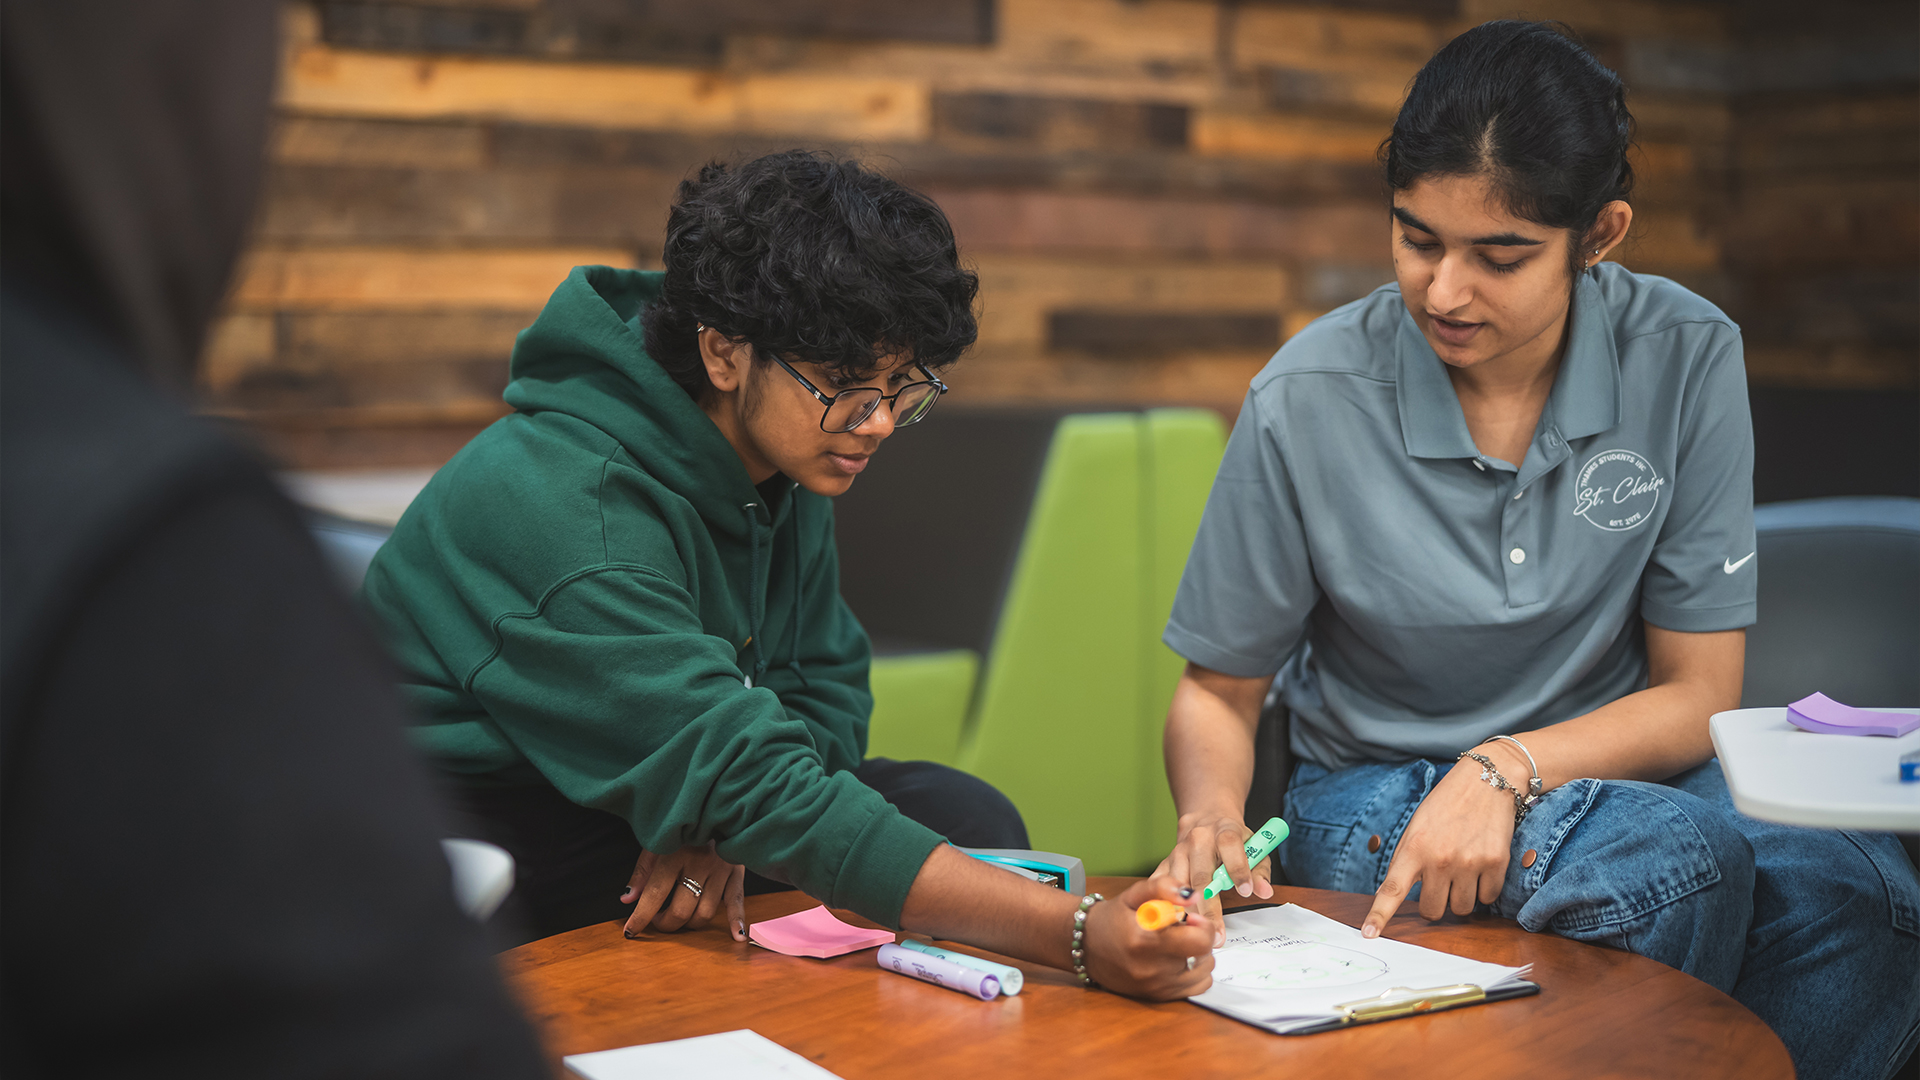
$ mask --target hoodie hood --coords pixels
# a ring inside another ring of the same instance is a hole
[[[0,9],[0,83],[4,83],[0,160],[4,160],[4,274],[7,286],[39,307],[57,307],[107,329],[147,377],[180,391],[188,387],[208,320],[223,295],[264,171],[264,146],[275,65],[277,5],[256,0],[203,0],[157,3],[140,0],[68,0],[55,3],[9,3]]]
[[[519,335],[513,353],[505,401],[521,414],[556,412],[577,418],[612,437],[657,480],[690,502],[713,531],[734,539],[749,538],[747,506],[765,508],[761,521],[771,523],[779,506],[765,507],[768,497],[753,484],[732,445],[681,386],[646,353],[640,318],[646,307],[661,295],[663,273],[599,266],[574,267],[533,324]],[[783,495],[792,483],[780,481]]]
[[[0,688],[0,719],[28,715],[51,651],[64,645],[64,627],[108,567],[154,535],[160,520],[210,491],[256,481],[257,467],[213,428],[190,418],[154,384],[185,390],[209,316],[222,296],[258,187],[275,57],[276,6],[252,0],[147,3],[140,0],[67,0],[0,5],[0,416]]]

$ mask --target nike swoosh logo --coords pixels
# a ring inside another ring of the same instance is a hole
[[[1757,552],[1755,552],[1737,561],[1723,560],[1723,573],[1730,575],[1754,557]]]

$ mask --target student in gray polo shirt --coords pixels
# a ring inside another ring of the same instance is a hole
[[[1781,1034],[1802,1077],[1884,1077],[1920,1040],[1920,886],[1893,837],[1773,826],[1734,813],[1707,732],[1710,713],[1739,706],[1746,627],[1756,619],[1751,437],[1739,331],[1717,308],[1672,282],[1599,261],[1629,232],[1630,120],[1619,78],[1553,26],[1496,21],[1460,35],[1420,72],[1394,127],[1386,158],[1397,283],[1323,317],[1291,340],[1253,382],[1218,475],[1164,640],[1190,661],[1169,716],[1165,745],[1182,837],[1161,870],[1198,884],[1225,862],[1246,894],[1271,895],[1265,866],[1249,870],[1241,853],[1257,716],[1271,683],[1290,711],[1295,767],[1284,808],[1294,833],[1280,854],[1291,883],[1377,894],[1362,931],[1375,936],[1405,900],[1430,919],[1486,906],[1528,928],[1633,950],[1683,969],[1738,997]]]

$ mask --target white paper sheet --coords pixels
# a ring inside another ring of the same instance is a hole
[[[1468,982],[1490,991],[1525,978],[1531,966],[1511,968],[1458,957],[1383,937],[1367,940],[1357,930],[1291,903],[1277,907],[1226,915],[1226,944],[1215,951],[1214,983],[1209,990],[1189,1001],[1276,1032],[1311,1026],[1336,1015],[1334,1007],[1397,988],[1417,990]]]
[[[570,1072],[587,1080],[659,1080],[664,1077],[685,1077],[700,1080],[764,1080],[768,1078],[800,1078],[804,1080],[840,1080],[835,1074],[751,1030],[743,1029],[723,1033],[568,1056],[562,1062]]]

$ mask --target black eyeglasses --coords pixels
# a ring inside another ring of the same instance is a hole
[[[855,387],[833,395],[825,394],[785,360],[773,355],[774,360],[826,407],[820,425],[823,432],[838,433],[852,431],[870,418],[883,401],[890,403],[894,427],[908,426],[925,418],[939,397],[950,388],[922,364],[913,365],[926,379],[909,383],[887,396],[876,387]]]

